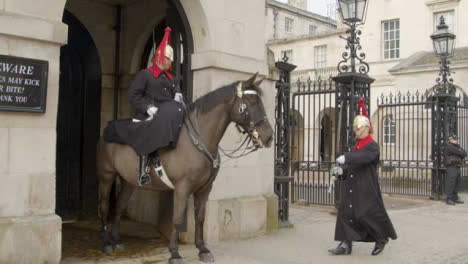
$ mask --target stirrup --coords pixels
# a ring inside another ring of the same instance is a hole
[[[150,167],[147,161],[148,161],[148,157],[146,156],[141,156],[140,159],[140,169],[138,179],[138,185],[141,186],[152,183],[151,182],[150,169]]]

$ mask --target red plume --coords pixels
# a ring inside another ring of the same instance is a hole
[[[170,27],[166,27],[164,36],[163,36],[162,40],[159,45],[156,51],[156,56],[155,54],[153,64],[156,65],[163,65],[164,63],[165,54],[166,46],[171,44],[171,37],[170,39],[171,31],[172,31]]]
[[[373,128],[371,123],[370,118],[366,109],[365,101],[364,98],[360,97],[358,101],[358,114],[361,115],[365,116],[369,121],[370,128],[369,131],[371,133],[373,132]]]

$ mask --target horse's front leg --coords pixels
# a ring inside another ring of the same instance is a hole
[[[209,187],[201,190],[194,194],[195,216],[195,244],[199,251],[199,257],[201,261],[206,263],[210,263],[214,262],[214,257],[206,246],[203,236],[204,236],[204,225],[205,219],[206,205],[208,198],[208,196],[211,190],[211,184]]]
[[[180,184],[175,187],[174,194],[174,200],[173,205],[174,203],[173,214],[173,226],[168,248],[171,255],[169,262],[171,264],[179,264],[183,263],[182,258],[178,251],[178,246],[179,232],[183,232],[184,226],[185,221],[184,220],[186,207],[189,194],[188,188],[182,184]]]

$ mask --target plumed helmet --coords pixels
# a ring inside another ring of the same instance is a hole
[[[170,27],[166,27],[164,36],[163,37],[157,49],[155,54],[153,63],[155,64],[162,65],[164,64],[164,59],[165,57],[173,61],[173,50],[171,46],[170,47],[171,37],[171,31],[172,31]]]
[[[173,60],[173,48],[169,45],[167,45],[165,51],[165,57],[171,60],[172,62]]]
[[[370,121],[368,113],[365,107],[365,102],[364,98],[360,98],[358,102],[358,115],[354,118],[353,123],[353,128],[360,128],[364,126],[370,127],[369,128],[369,133],[372,133],[373,131],[372,125]]]

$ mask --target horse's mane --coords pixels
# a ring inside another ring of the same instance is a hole
[[[209,111],[221,103],[225,103],[226,101],[231,100],[233,96],[237,93],[237,88],[238,82],[234,82],[234,83],[218,88],[214,91],[210,92],[199,98],[188,106],[189,111],[191,112],[197,108],[201,113],[205,113]],[[259,96],[263,95],[261,89],[255,86],[253,86],[246,89],[247,90],[255,90]]]

